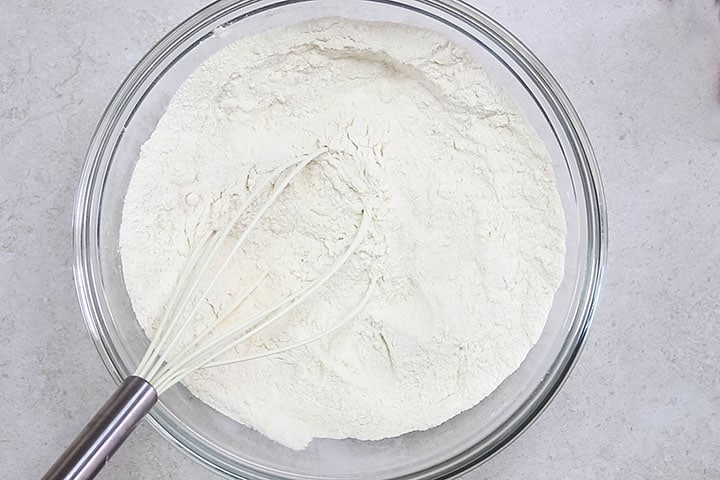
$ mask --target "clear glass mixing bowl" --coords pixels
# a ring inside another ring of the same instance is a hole
[[[567,253],[565,279],[558,291],[543,334],[520,368],[479,405],[432,429],[382,441],[316,440],[305,451],[292,451],[210,409],[181,386],[166,393],[151,414],[151,423],[169,439],[213,470],[233,478],[258,479],[410,479],[449,478],[473,468],[503,448],[535,419],[561,386],[582,348],[595,305],[606,254],[606,217],[600,181],[588,138],[573,107],[551,74],[527,48],[495,21],[461,1],[401,0],[253,0],[241,1],[223,0],[206,7],[173,30],[146,55],[123,82],[104,113],[90,145],[77,194],[74,215],[75,269],[77,289],[84,318],[105,364],[117,382],[132,373],[148,343],[134,315],[125,287],[118,247],[118,237],[124,196],[142,143],[150,136],[174,92],[191,71],[212,53],[242,37],[274,27],[288,25],[319,16],[341,16],[358,19],[392,21],[436,30],[462,45],[486,67],[523,108],[550,152],[567,221]]]

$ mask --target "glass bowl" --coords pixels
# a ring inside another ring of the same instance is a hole
[[[175,28],[146,55],[125,79],[103,114],[89,148],[76,199],[74,218],[75,275],[78,295],[86,324],[110,373],[118,383],[132,373],[149,342],[135,318],[124,284],[118,245],[123,200],[142,144],[149,137],[177,88],[197,66],[211,54],[242,37],[271,28],[323,16],[341,16],[356,19],[392,21],[436,30],[466,48],[517,101],[547,146],[555,173],[567,224],[566,272],[540,339],[519,368],[479,405],[430,430],[375,442],[317,439],[304,451],[292,451],[239,424],[208,407],[180,386],[168,391],[150,414],[150,422],[171,441],[218,473],[245,479],[433,479],[454,477],[483,462],[504,447],[535,419],[557,392],[579,355],[595,308],[606,251],[606,216],[600,180],[588,138],[578,117],[563,91],[539,60],[509,32],[487,16],[461,1],[401,0],[253,0],[243,1],[221,0],[205,8]]]

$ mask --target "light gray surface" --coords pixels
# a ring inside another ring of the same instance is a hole
[[[711,0],[689,0],[512,2],[475,0],[529,45],[559,79],[587,125],[605,182],[610,221],[610,257],[602,299],[585,352],[562,392],[535,424],[509,448],[464,479],[649,478],[720,479],[720,261],[720,12]],[[168,0],[115,2],[54,0],[50,1],[0,0],[0,326],[0,465],[2,478],[37,478],[114,388],[85,330],[76,301],[71,270],[72,256],[70,228],[73,195],[85,150],[101,111],[127,71],[165,32],[206,2]],[[105,479],[209,479],[217,478],[171,446],[148,426],[143,424],[100,476]]]

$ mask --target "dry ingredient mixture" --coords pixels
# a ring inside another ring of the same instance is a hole
[[[245,38],[210,57],[181,85],[150,139],[144,144],[125,201],[120,243],[126,284],[137,318],[150,331],[163,311],[178,274],[197,239],[210,229],[221,229],[254,185],[286,161],[321,150],[325,153],[290,184],[231,266],[219,300],[208,301],[201,314],[209,321],[246,285],[268,272],[244,313],[272,304],[318,276],[350,244],[363,208],[372,212],[372,231],[348,263],[319,293],[277,326],[237,349],[236,355],[280,347],[331,326],[359,301],[371,277],[378,285],[361,314],[339,332],[308,346],[252,362],[199,371],[183,382],[196,396],[217,410],[291,448],[302,449],[315,437],[381,439],[432,427],[477,404],[518,367],[540,335],[563,273],[565,225],[555,181],[544,146],[516,105],[469,54],[435,32],[393,24],[326,18]]]

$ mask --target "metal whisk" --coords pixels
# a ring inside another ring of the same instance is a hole
[[[276,349],[237,358],[224,358],[229,351],[274,324],[303,302],[329,280],[355,252],[367,234],[370,222],[369,212],[365,209],[353,240],[349,246],[326,271],[305,287],[247,319],[237,319],[237,311],[256,289],[266,274],[253,283],[235,302],[198,334],[194,333],[193,324],[203,300],[208,298],[222,275],[249,235],[290,182],[309,164],[328,152],[321,151],[314,155],[282,165],[252,191],[223,230],[208,232],[198,243],[180,275],[149,346],[134,374],[125,380],[45,475],[42,480],[86,480],[94,477],[163,393],[191,373],[200,369],[248,361],[277,354],[301,347],[337,331],[353,319],[368,301],[375,285],[374,279],[369,279],[366,291],[355,307],[333,326],[317,334]],[[224,258],[219,257],[220,248],[229,243],[231,232],[256,203],[256,210]],[[263,192],[269,193],[263,203],[257,201]],[[213,273],[211,267],[218,263],[219,267]]]

